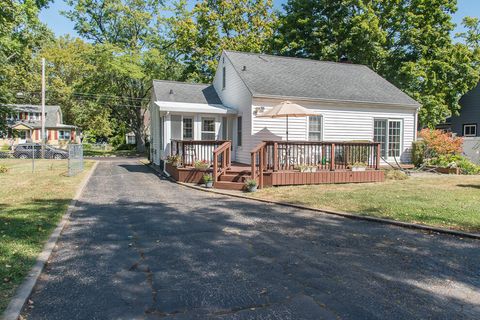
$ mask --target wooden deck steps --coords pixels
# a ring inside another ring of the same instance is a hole
[[[231,190],[243,190],[246,179],[250,178],[251,174],[251,170],[249,165],[234,163],[227,169],[226,173],[219,176],[219,180],[214,186],[215,188]]]
[[[229,190],[243,190],[244,188],[244,183],[242,182],[235,182],[223,181],[219,181],[214,184],[214,188]]]

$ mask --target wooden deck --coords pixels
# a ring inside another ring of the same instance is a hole
[[[368,170],[361,172],[353,172],[350,170],[338,170],[336,171],[301,172],[297,171],[266,171],[263,173],[264,187],[275,186],[317,184],[350,183],[381,182],[385,181],[385,175],[383,170]],[[215,186],[217,188],[235,190],[242,190],[245,180],[251,177],[250,165],[237,163],[232,163],[232,166],[223,174],[219,176],[219,180]],[[203,174],[208,173],[212,173],[212,169],[204,170],[199,170],[192,167],[182,168],[178,168],[167,164],[165,169],[175,180],[188,183],[203,184]]]
[[[214,187],[223,189],[242,190],[246,179],[256,179],[259,188],[267,186],[341,183],[383,182],[385,178],[384,170],[380,170],[380,143],[364,142],[350,142],[266,141],[261,143],[251,151],[251,164],[236,163],[231,161],[231,141],[181,141],[175,140],[175,147],[171,154],[180,156],[181,164],[178,168],[167,163],[166,170],[176,181],[199,184],[203,183],[203,175],[207,173],[212,176]],[[196,169],[194,165],[196,161],[206,161],[211,164],[210,168],[203,170]],[[354,171],[350,168],[356,164],[362,164],[364,171]],[[302,166],[316,172],[304,172],[300,170]]]

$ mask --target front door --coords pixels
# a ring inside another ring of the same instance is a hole
[[[402,148],[402,120],[394,119],[375,119],[374,124],[374,141],[381,143],[381,154],[382,158],[388,161],[400,161],[401,152]]]

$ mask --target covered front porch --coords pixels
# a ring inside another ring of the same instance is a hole
[[[264,141],[260,143],[250,152],[251,160],[249,164],[232,162],[232,142],[228,140],[217,140],[213,141],[199,140],[171,140],[170,154],[165,165],[165,170],[177,181],[200,184],[205,173],[211,174],[215,188],[242,190],[246,179],[256,179],[259,188],[270,186],[312,184],[377,182],[384,181],[384,173],[380,168],[380,143],[370,142],[325,142],[303,141]]]

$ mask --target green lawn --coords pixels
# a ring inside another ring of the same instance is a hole
[[[138,156],[144,156],[144,154],[140,154],[135,150],[84,150],[84,156],[87,157],[119,157]]]
[[[35,172],[31,173],[31,160],[10,160],[0,160],[0,165],[6,165],[10,170],[6,173],[0,173],[0,313],[4,310],[16,288],[20,283],[33,265],[44,244],[64,213],[82,180],[93,165],[92,161],[85,161],[85,171],[74,177],[67,177],[67,160],[36,160]]]
[[[474,232],[480,232],[480,176],[426,175],[411,177],[406,180],[389,180],[383,183],[294,186],[266,188],[255,193],[255,197],[309,206],[310,207],[328,209],[384,218]]]

